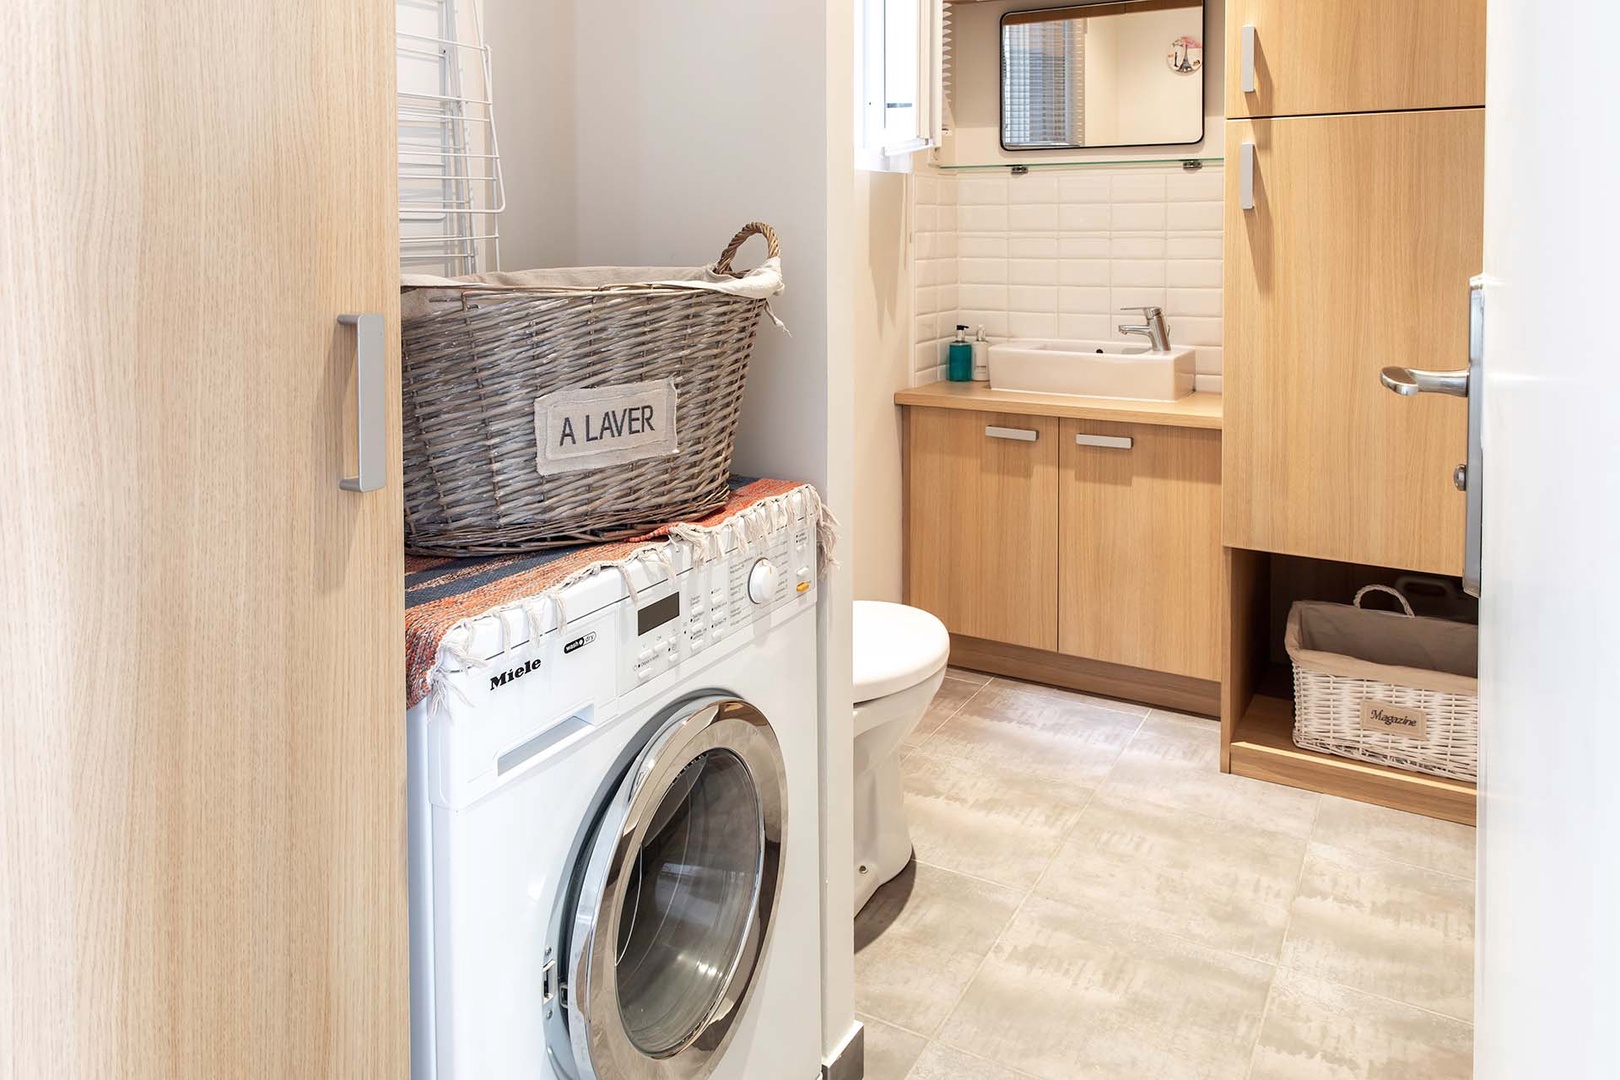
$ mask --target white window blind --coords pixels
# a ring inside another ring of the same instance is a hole
[[[1009,147],[1071,146],[1084,145],[1084,99],[1085,19],[1014,23],[1003,27],[1003,143]]]

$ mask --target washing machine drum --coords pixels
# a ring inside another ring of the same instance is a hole
[[[716,1069],[753,989],[780,894],[786,806],[785,775],[778,741],[764,715],[740,700],[708,698],[676,713],[649,743],[608,802],[586,848],[589,853],[570,903],[573,907],[561,992],[572,1064],[580,1080],[698,1080]]]

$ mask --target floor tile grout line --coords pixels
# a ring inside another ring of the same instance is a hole
[[[903,762],[932,739],[934,735],[966,708],[990,683],[986,682],[978,686],[954,709],[917,742],[906,749],[899,759]]]
[[[1259,1045],[1263,1036],[1264,1026],[1269,1014],[1270,1005],[1276,992],[1278,979],[1281,969],[1274,967],[1268,984],[1267,993],[1256,1029],[1254,1042],[1251,1046],[1248,1065],[1245,1071],[1245,1080],[1252,1080],[1258,1052]]]
[[[1408,1001],[1327,978],[1296,967],[1278,964],[1277,969],[1278,974],[1286,973],[1379,1001],[1383,1003],[1413,1010],[1423,1014],[1466,1026],[1472,1030],[1475,1026],[1473,1021],[1445,1012]]]
[[[1040,690],[1054,690],[1081,698],[1083,703],[1110,712],[1120,713],[1124,715],[1137,715],[1136,709],[1143,710],[1139,718],[1144,720],[1153,711],[1151,706],[1098,696],[1079,691],[1043,684],[1025,682],[1002,676],[994,676],[986,686],[999,682],[1003,684],[1003,690],[1028,696],[1041,697]]]
[[[1022,1080],[1042,1080],[1036,1075],[984,1056],[976,1051],[971,1051],[938,1038],[930,1038],[924,1048],[923,1054],[927,1053],[928,1047],[936,1045],[960,1054],[973,1060],[992,1065]],[[907,1072],[902,1080],[909,1080],[924,1055],[919,1055],[918,1059]]]
[[[1471,883],[1477,891],[1478,878],[1476,873],[1471,875],[1457,874],[1450,871],[1377,852],[1368,852],[1323,840],[1318,840],[1313,833],[1310,842],[1315,845],[1349,853],[1361,857],[1376,859],[1409,868],[1435,874],[1455,880]]]

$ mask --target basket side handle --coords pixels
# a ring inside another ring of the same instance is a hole
[[[1405,616],[1410,617],[1415,617],[1415,613],[1407,599],[1401,592],[1394,588],[1380,584],[1372,584],[1359,589],[1354,596],[1353,604],[1357,609],[1361,608],[1364,596],[1370,592],[1381,592],[1391,595],[1398,601]]]
[[[780,251],[778,237],[770,225],[756,221],[747,224],[738,231],[726,246],[715,266],[715,273],[741,278],[745,275],[732,269],[732,261],[745,241],[756,234],[762,236],[767,240],[769,258],[779,257]]]

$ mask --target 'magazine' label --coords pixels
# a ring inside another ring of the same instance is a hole
[[[676,391],[673,380],[659,380],[580,390],[561,391],[535,399],[535,414],[538,471],[544,475],[608,467],[650,457],[670,455],[678,450],[676,419]]]
[[[1361,708],[1361,727],[1366,730],[1372,730],[1414,739],[1426,739],[1428,719],[1426,712],[1415,708],[1400,707],[1377,701],[1369,700],[1363,702]]]

